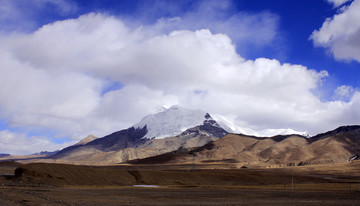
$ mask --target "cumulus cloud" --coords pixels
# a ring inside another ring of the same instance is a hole
[[[353,96],[353,95],[356,90],[352,87],[347,85],[344,85],[340,86],[335,89],[333,99],[344,101],[346,101],[350,100]]]
[[[253,47],[261,47],[266,46],[274,42],[279,34],[278,30],[279,22],[279,17],[275,14],[267,11],[263,11],[258,13],[236,12],[232,11],[234,6],[232,1],[198,1],[191,10],[182,15],[168,18],[160,18],[155,25],[157,29],[166,33],[171,31],[188,29],[193,30],[208,29],[213,33],[223,33],[230,37],[232,41],[236,43],[241,51],[244,53],[247,51],[241,48],[250,45]]]
[[[53,129],[61,136],[68,136],[75,141],[92,133],[99,137],[130,126],[147,114],[156,112],[159,108],[176,104],[188,107],[202,109],[212,114],[218,114],[246,131],[264,131],[268,129],[290,128],[301,131],[308,130],[312,134],[332,129],[344,123],[359,123],[359,93],[355,92],[348,102],[340,101],[323,102],[311,92],[317,89],[319,83],[328,75],[326,71],[318,72],[301,65],[285,64],[273,59],[260,58],[255,60],[246,60],[237,53],[234,43],[227,34],[215,33],[207,29],[195,30],[177,30],[167,33],[155,34],[159,31],[156,22],[153,26],[154,33],[150,35],[151,26],[132,28],[118,18],[102,14],[89,13],[78,18],[55,22],[44,26],[32,33],[3,36],[0,40],[0,79],[2,90],[0,90],[0,115],[12,125],[25,128],[38,127]],[[124,87],[106,91],[110,82],[117,82]],[[352,113],[352,118],[348,118],[348,113]]]
[[[360,6],[360,0],[355,0],[348,6],[344,6],[340,9],[340,13],[336,14],[331,18],[327,18],[320,29],[313,32],[310,38],[313,42],[315,46],[323,47],[328,49],[335,59],[340,60],[344,60],[348,61],[353,60],[360,62],[360,12],[359,14]]]
[[[4,51],[0,51],[0,79],[2,88],[0,91],[0,113],[3,118],[9,119],[10,124],[14,126],[27,126],[31,127],[36,126],[53,128],[63,131],[68,130],[74,132],[76,129],[76,124],[66,124],[67,120],[71,120],[75,122],[90,113],[99,104],[101,90],[103,86],[102,80],[92,78],[86,75],[74,72],[63,73],[59,73],[55,71],[50,72],[45,70],[39,70],[30,65],[15,58],[11,54]]]
[[[34,153],[34,149],[34,148],[38,149],[35,152],[46,151],[55,151],[61,148],[63,148],[69,146],[69,143],[61,144],[57,144],[51,141],[45,137],[39,136],[28,136],[24,133],[10,132],[12,131],[5,130],[1,130],[0,133],[0,151],[3,153],[7,153],[19,155],[23,155],[32,154]]]
[[[98,108],[93,115],[98,122],[92,126],[98,126],[98,129],[104,131],[111,131],[115,129],[124,128],[128,127],[134,124],[139,121],[143,116],[158,110],[162,107],[168,107],[179,104],[177,95],[171,94],[166,94],[161,90],[156,90],[150,89],[144,86],[138,84],[136,85],[130,85],[118,90],[111,91],[107,93],[103,96]]]

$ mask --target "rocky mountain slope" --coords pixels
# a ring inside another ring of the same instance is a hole
[[[163,163],[188,163],[194,161],[198,163],[217,163],[228,162],[242,165],[285,166],[283,165],[294,166],[298,166],[311,164],[334,163],[341,163],[349,161],[351,159],[356,159],[360,151],[360,126],[345,126],[311,138],[307,138],[299,135],[283,135],[266,138],[261,138],[253,136],[249,136],[238,134],[229,134],[218,140],[207,144],[194,150],[185,152],[174,152],[148,158],[141,160],[133,161],[133,163],[148,163],[152,162]]]
[[[0,156],[0,158],[11,156],[12,155],[8,154],[1,153]]]
[[[117,163],[133,159],[143,158],[160,154],[183,148],[189,148],[202,146],[211,141],[214,141],[224,136],[228,133],[207,113],[199,110],[192,110],[176,106],[156,114],[147,116],[138,123],[131,127],[94,140],[84,144],[76,144],[60,151],[51,158],[56,162],[84,164],[106,164]]]
[[[77,143],[76,142],[75,146],[78,145],[84,145],[90,142],[95,140],[96,139],[98,138],[96,137],[95,136],[90,134],[89,136],[88,134],[88,136]]]

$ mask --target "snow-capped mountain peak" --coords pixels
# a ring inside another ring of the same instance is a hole
[[[211,116],[207,113],[203,111],[199,110],[190,109],[178,106],[172,106],[170,108],[158,113],[145,116],[141,121],[133,126],[136,129],[143,129],[146,125],[147,133],[143,138],[155,138],[159,139],[170,136],[175,136],[179,134],[189,128],[200,125],[206,120],[212,120]]]

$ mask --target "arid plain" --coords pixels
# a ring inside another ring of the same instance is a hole
[[[186,164],[126,164],[110,166],[87,166],[43,163],[21,164],[13,162],[0,162],[0,169],[1,175],[0,201],[3,205],[291,205],[360,205],[360,161],[353,161],[348,163],[276,168],[248,168],[228,169],[235,166],[231,163],[214,163],[194,164],[190,162]]]

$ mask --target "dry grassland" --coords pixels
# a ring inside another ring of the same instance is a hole
[[[97,167],[54,164],[33,164],[21,165],[22,170],[17,170],[17,178],[5,174],[0,177],[0,205],[147,205],[360,205],[359,178],[360,162],[355,162],[344,164],[268,169],[251,168],[243,169],[200,169],[200,166],[194,168],[176,165],[159,166],[137,165]],[[4,173],[19,166],[17,163],[0,163],[0,173]],[[160,187],[136,187],[132,185],[156,185]]]

